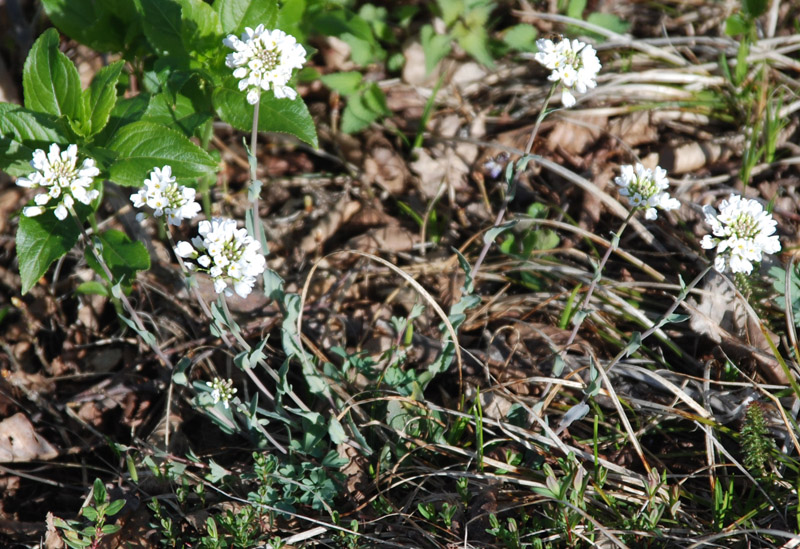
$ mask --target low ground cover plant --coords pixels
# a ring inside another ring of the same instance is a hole
[[[798,272],[792,254],[797,210],[794,148],[796,89],[790,76],[800,44],[789,12],[751,1],[734,8],[711,7],[719,36],[677,35],[672,48],[645,34],[658,18],[645,7],[593,14],[577,1],[548,12],[491,0],[440,0],[430,5],[400,3],[393,9],[367,2],[200,0],[40,1],[43,15],[20,65],[21,102],[0,102],[0,168],[4,173],[5,286],[13,291],[0,304],[3,343],[0,460],[7,489],[0,509],[8,542],[53,547],[155,546],[178,547],[593,547],[780,546],[798,534],[797,342]],[[58,501],[46,495],[55,487],[72,491]]]

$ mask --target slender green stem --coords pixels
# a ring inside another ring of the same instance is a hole
[[[91,248],[107,279],[112,283],[114,280],[112,272],[106,263],[101,252],[97,248],[94,244],[94,242],[88,234],[73,207],[69,208],[73,219],[77,225],[86,245]],[[147,332],[141,319],[124,292],[119,292],[120,298],[126,310],[139,331],[143,332]],[[167,367],[172,370],[173,366],[170,360],[164,353],[157,343],[149,345]]]
[[[256,169],[257,167],[257,154],[258,124],[260,105],[260,101],[254,105],[254,112],[250,143],[250,152],[251,158],[249,158],[250,174],[250,186],[256,185],[257,177]],[[253,227],[255,234],[251,236],[260,242],[263,254],[267,254],[267,244],[264,237],[264,232],[261,226],[261,222],[259,212],[259,200],[260,196],[251,190]]]
[[[556,88],[557,83],[553,83],[545,99],[534,126],[533,130],[526,146],[525,153],[521,161],[524,161],[526,166],[528,161],[531,150],[541,124],[547,113],[547,108],[550,101]],[[487,255],[493,241],[485,242],[475,263],[470,272],[470,278],[474,280],[479,270]],[[510,194],[507,193],[499,210],[492,228],[495,228],[501,225],[505,216],[510,199]],[[509,182],[510,186],[514,182]]]
[[[596,287],[602,276],[602,272],[612,252],[617,249],[622,234],[632,218],[637,209],[633,208],[629,213],[617,232],[612,239],[611,244],[606,250],[597,267],[593,278],[581,305],[579,312],[580,316],[574,324],[573,328],[567,341],[562,348],[561,352],[562,358],[567,349],[574,341],[585,316],[584,311],[586,311],[590,303],[591,298]]]

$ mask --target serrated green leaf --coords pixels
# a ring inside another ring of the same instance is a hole
[[[94,142],[101,144],[105,144],[123,127],[133,122],[140,120],[146,111],[150,100],[150,95],[145,93],[141,93],[133,97],[120,99],[116,103],[110,115],[109,121],[100,134],[95,137]]]
[[[108,122],[112,111],[117,102],[117,93],[116,86],[125,62],[121,60],[100,69],[94,77],[89,87],[83,94],[83,106],[86,136],[92,136],[100,132]]]
[[[63,145],[68,143],[65,126],[51,115],[34,112],[19,106],[6,103],[0,103],[0,169],[13,176],[21,176],[30,174],[33,170],[30,164],[34,150],[38,148],[47,150],[50,144],[55,143]]]
[[[73,220],[68,218],[63,221],[58,220],[52,213],[48,211],[39,216],[33,217],[21,216],[16,237],[16,246],[21,278],[21,288],[22,294],[27,293],[47,271],[50,265],[69,251],[76,243],[80,234],[77,226]]]
[[[184,46],[182,35],[182,24],[181,5],[174,0],[135,0],[136,4],[141,16],[144,33],[152,47],[162,56],[173,56],[179,58],[185,57],[188,55]]]
[[[221,26],[224,33],[231,33],[239,36],[246,27],[254,28],[260,24],[264,25],[266,29],[271,29],[274,25],[278,15],[278,9],[277,2],[273,0],[218,0],[213,4],[219,15]]]
[[[66,117],[71,120],[78,121],[82,120],[82,108],[80,79],[76,67],[59,49],[59,35],[55,29],[48,29],[36,40],[25,62],[23,70],[23,83],[25,102],[25,107],[32,110]]]
[[[197,112],[191,100],[182,94],[175,94],[174,102],[169,93],[159,93],[152,97],[144,114],[142,120],[154,122],[168,127],[179,128],[186,137],[199,136],[203,128],[211,119],[211,115],[204,112]]]
[[[138,121],[125,126],[117,132],[108,145],[109,148],[119,154],[120,158],[110,169],[110,179],[123,186],[140,186],[154,167],[171,166],[174,175],[178,178],[194,178],[213,172],[217,164],[210,155],[178,132],[167,127],[147,121]]]
[[[293,100],[275,98],[272,93],[268,92],[261,95],[258,126],[260,131],[281,132],[293,135],[314,147],[318,146],[317,136],[315,126],[307,107],[299,96]],[[248,131],[252,128],[254,107],[247,102],[245,93],[227,88],[219,88],[214,91],[213,102],[216,111],[220,118],[238,129]]]
[[[182,9],[182,22],[181,35],[185,49],[189,51],[204,51],[220,45],[222,30],[218,14],[210,5],[201,0],[176,0]]]
[[[382,115],[387,116],[391,114],[391,112],[388,108],[385,94],[375,82],[365,88],[364,93],[364,101],[366,106],[371,110]]]
[[[97,236],[102,247],[102,257],[111,271],[114,280],[107,282],[130,284],[135,277],[137,271],[150,269],[150,259],[148,251],[140,241],[132,242],[123,232],[116,230],[109,230]],[[106,278],[104,271],[92,254],[85,255],[87,262],[97,273]]]
[[[467,11],[467,7],[465,4],[464,0],[437,0],[437,4],[445,24],[449,27],[461,16]]]
[[[361,73],[356,71],[342,72],[325,75],[321,77],[322,82],[327,86],[342,95],[348,96],[357,92],[361,84],[363,77]]]
[[[487,67],[494,67],[494,62],[488,48],[489,37],[486,27],[477,25],[469,27],[459,23],[454,28],[452,32],[458,43],[464,50],[479,62]]]
[[[104,52],[115,51],[124,51],[126,44],[126,28],[132,27],[137,15],[130,2],[113,4],[107,1],[99,2],[95,0],[42,0],[42,4],[49,18],[62,32],[79,42],[89,46],[93,49]]]
[[[435,68],[437,64],[449,54],[452,48],[451,42],[451,38],[448,34],[443,35],[437,34],[431,25],[426,25],[421,28],[420,35],[421,43],[425,57],[426,73],[430,73]]]

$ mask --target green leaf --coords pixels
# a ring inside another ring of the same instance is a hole
[[[127,2],[114,5],[107,1],[87,0],[42,0],[42,4],[49,18],[62,32],[79,42],[87,45],[96,50],[104,52],[125,50],[126,27],[130,27],[136,18],[135,8]]]
[[[118,499],[120,500],[115,500],[110,503],[109,504],[106,510],[106,516],[113,516],[120,512],[125,505],[125,499]]]
[[[80,80],[76,67],[59,49],[59,35],[55,29],[48,29],[36,40],[25,62],[23,70],[24,104],[29,109],[58,116],[65,116],[71,120],[78,121],[82,119],[82,108]]]
[[[144,33],[152,47],[162,56],[173,56],[180,58],[188,55],[184,47],[182,36],[182,21],[181,6],[174,0],[135,0],[138,9],[141,14]]]
[[[147,121],[139,121],[124,126],[112,139],[108,147],[119,154],[120,158],[110,169],[110,179],[123,186],[140,186],[154,167],[171,166],[174,175],[178,178],[194,178],[213,172],[217,164],[210,155],[178,132],[167,127]]]
[[[200,0],[176,0],[181,7],[182,13],[182,24],[181,35],[184,46],[187,51],[206,51],[220,46],[222,30],[218,14],[210,5]]]
[[[356,71],[342,72],[325,75],[321,77],[322,82],[327,86],[342,95],[348,96],[354,94],[359,90],[363,77],[361,73]]]
[[[116,230],[109,230],[97,237],[102,247],[102,256],[112,275],[114,280],[107,282],[112,283],[122,282],[124,284],[130,284],[135,277],[137,271],[150,269],[150,259],[147,249],[140,241],[132,242],[123,232]],[[94,256],[94,252],[86,255],[87,263],[101,276],[106,279],[104,271]]]
[[[587,22],[594,24],[616,33],[623,34],[627,32],[630,27],[630,23],[624,21],[616,15],[608,13],[594,12],[587,17]],[[601,37],[601,40],[605,40],[605,37]]]
[[[77,242],[80,232],[74,221],[68,218],[63,221],[58,220],[49,210],[41,215],[34,217],[21,216],[16,237],[16,247],[22,285],[21,290],[23,295],[28,292],[46,272],[53,262],[66,254]]]
[[[93,485],[93,497],[96,507],[104,503],[106,499],[107,495],[105,487],[102,481],[98,478],[95,478]],[[85,506],[84,511],[88,508]]]
[[[520,24],[504,30],[503,41],[512,49],[523,52],[537,52],[536,41],[538,34],[536,28],[529,24]]]
[[[742,0],[742,9],[744,13],[752,19],[756,19],[765,13],[768,6],[767,0]]]
[[[108,122],[112,111],[117,102],[117,92],[116,87],[125,61],[120,60],[100,69],[94,77],[89,87],[83,94],[83,106],[85,121],[86,136],[91,136],[100,132]]]
[[[290,134],[314,147],[318,146],[317,136],[315,126],[307,107],[299,96],[292,100],[275,98],[272,93],[262,93],[260,103],[258,126],[260,131],[280,132]],[[252,128],[254,107],[247,102],[245,93],[227,88],[219,88],[214,91],[213,98],[213,103],[219,117],[238,129],[248,131]]]
[[[97,520],[98,514],[96,510],[92,507],[88,506],[82,509],[81,514],[87,519],[92,522],[94,522]]]
[[[121,528],[121,526],[117,525],[110,524],[106,524],[101,528],[101,532],[106,535],[114,534],[114,533],[118,532]],[[117,501],[122,501],[123,505],[124,504],[124,500],[119,500]]]
[[[204,112],[197,112],[191,100],[184,95],[176,94],[174,102],[171,98],[171,94],[160,93],[153,96],[141,120],[151,121],[166,126],[180,129],[186,137],[198,136],[205,124],[211,120],[211,115]]]
[[[108,289],[105,285],[95,280],[92,280],[81,283],[75,290],[76,293],[80,295],[98,295],[106,297],[110,296]]]
[[[266,29],[272,29],[278,16],[278,9],[277,2],[273,0],[218,0],[213,4],[218,13],[223,32],[240,35],[246,27],[254,28],[260,24],[264,25]]]
[[[459,23],[454,28],[452,32],[458,43],[464,50],[479,62],[487,67],[494,67],[494,62],[488,48],[489,37],[486,27],[477,25],[469,27]]]
[[[117,100],[116,104],[111,112],[108,123],[99,135],[95,137],[95,142],[103,144],[108,142],[122,127],[133,122],[140,120],[146,111],[150,100],[150,95],[145,93],[141,93],[133,97],[121,99]]]
[[[382,113],[372,110],[366,102],[363,93],[349,98],[347,105],[342,115],[340,128],[342,132],[350,134],[360,131],[368,126],[380,117]]]
[[[51,115],[31,111],[19,106],[6,103],[0,103],[0,169],[13,176],[21,176],[30,174],[33,170],[30,164],[35,148],[47,150],[50,144],[57,143],[62,145],[67,144],[66,130],[60,122]]]
[[[426,73],[430,73],[435,68],[437,64],[449,54],[452,48],[450,35],[438,35],[431,25],[426,25],[421,28],[420,35],[421,43],[425,56]]]
[[[467,7],[465,4],[464,0],[438,0],[436,2],[446,26],[450,26],[461,16],[467,11]]]

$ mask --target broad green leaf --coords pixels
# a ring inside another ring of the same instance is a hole
[[[291,134],[314,147],[318,146],[317,136],[315,126],[307,107],[299,96],[293,100],[275,98],[271,92],[266,92],[261,95],[258,125],[259,131],[279,132]],[[248,104],[244,93],[227,88],[219,88],[214,91],[213,102],[216,111],[220,118],[238,129],[248,131],[252,128],[254,107]]]
[[[217,10],[223,32],[227,34],[234,34],[238,36],[244,31],[245,27],[255,28],[261,23],[268,29],[272,29],[278,16],[278,8],[276,0],[217,0],[213,6]]]
[[[182,37],[182,26],[181,5],[175,0],[134,0],[141,14],[144,33],[152,47],[162,56],[173,56],[179,58],[187,56]]]
[[[42,4],[49,18],[62,32],[79,42],[87,45],[96,50],[104,52],[125,50],[126,27],[130,27],[136,17],[136,13],[130,2],[118,2],[114,5],[106,0],[102,1],[92,0],[42,0]]]
[[[294,36],[300,42],[304,42],[305,36],[301,29],[301,25],[303,18],[306,13],[306,0],[291,0],[293,1],[283,3],[278,14],[275,26],[285,32]]]
[[[445,24],[449,27],[460,17],[467,11],[464,0],[437,0],[437,6],[438,6]]]
[[[442,59],[450,53],[452,47],[450,36],[437,34],[431,25],[426,25],[421,28],[420,35],[421,43],[425,57],[426,72],[430,73]]]
[[[503,35],[503,41],[512,49],[523,52],[537,52],[536,41],[538,34],[536,28],[529,24],[520,24],[506,29]]]
[[[321,77],[322,82],[327,86],[342,95],[351,95],[357,92],[363,79],[362,73],[355,71],[349,72],[342,72],[325,75]]]
[[[30,174],[33,170],[30,165],[34,150],[38,148],[47,150],[51,143],[68,144],[68,140],[65,135],[66,131],[60,122],[50,115],[34,112],[18,106],[6,103],[0,103],[0,169],[13,176],[21,176]]]
[[[734,13],[726,19],[725,33],[729,36],[735,36],[749,32],[749,31],[752,26],[752,22],[744,17],[741,13]]]
[[[742,9],[745,14],[746,15],[753,19],[757,18],[764,14],[769,4],[767,0],[742,0]]]
[[[77,242],[80,232],[74,220],[68,218],[63,221],[58,220],[52,212],[48,211],[39,216],[33,217],[21,216],[16,237],[16,247],[22,284],[21,288],[22,294],[27,293],[47,271],[49,267],[53,262],[66,254]]]
[[[174,175],[178,178],[194,178],[213,172],[216,167],[216,163],[209,154],[178,132],[160,124],[144,121],[137,121],[121,128],[108,144],[109,148],[119,154],[119,160],[110,167],[110,179],[123,186],[140,186],[154,167],[171,166]]]
[[[222,30],[218,14],[210,5],[201,0],[176,0],[181,7],[182,13],[182,25],[181,34],[184,46],[187,51],[206,51],[219,46],[221,38]]]
[[[118,99],[111,113],[107,124],[100,134],[96,136],[94,142],[102,144],[106,144],[122,127],[133,122],[140,120],[146,111],[150,100],[150,95],[145,93],[141,93],[133,97]]]
[[[144,245],[140,241],[132,242],[123,232],[116,230],[108,230],[97,237],[102,248],[101,254],[114,279],[111,283],[121,282],[126,285],[130,284],[135,277],[137,271],[150,269],[150,257]],[[87,263],[102,277],[106,279],[105,273],[101,266],[92,253],[86,255]]]
[[[89,87],[83,94],[83,106],[85,118],[85,127],[87,136],[95,135],[103,129],[107,123],[117,100],[117,92],[116,87],[125,61],[120,60],[99,70],[93,79]]]
[[[339,9],[324,13],[313,20],[312,26],[319,34],[338,37],[350,46],[352,59],[357,65],[365,66],[376,61],[382,61],[386,56],[386,52],[376,39],[368,22],[356,14],[344,9]]]
[[[82,108],[80,79],[76,67],[59,49],[59,35],[55,29],[48,29],[36,40],[25,62],[23,70],[24,104],[29,109],[58,116],[65,116],[71,120],[78,121],[82,120]]]
[[[196,112],[194,106],[189,98],[180,94],[175,94],[175,102],[170,98],[171,94],[160,93],[153,96],[141,120],[154,122],[169,127],[180,129],[186,137],[198,136],[203,126],[211,120],[211,115],[204,112]]]
[[[115,500],[111,502],[106,510],[106,516],[113,516],[117,514],[125,506],[125,502],[124,498],[119,500]]]

